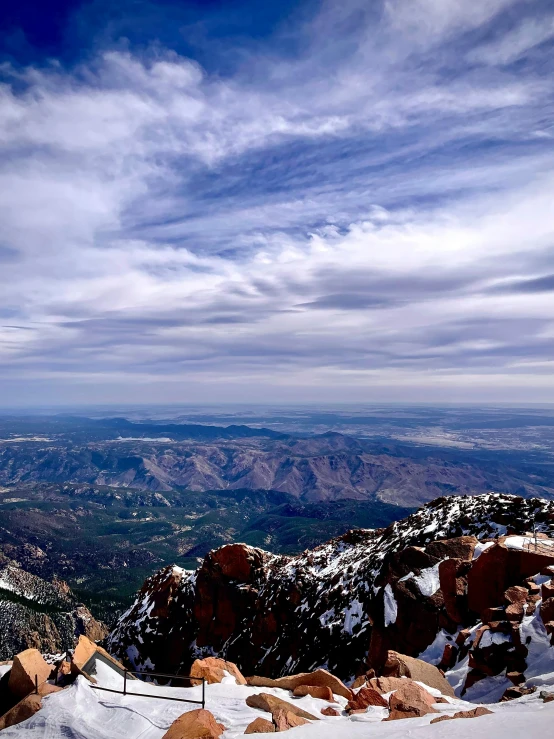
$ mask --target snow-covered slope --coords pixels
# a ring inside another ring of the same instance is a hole
[[[291,737],[298,739],[402,739],[408,736],[418,739],[466,739],[470,731],[472,739],[525,739],[529,736],[549,737],[554,717],[554,703],[544,703],[537,694],[509,703],[488,706],[493,714],[469,720],[462,719],[429,725],[436,714],[390,722],[381,721],[389,714],[387,709],[370,707],[366,713],[349,716],[344,713],[336,717],[323,716],[320,711],[329,704],[325,701],[307,697],[296,699],[287,691],[269,688],[256,688],[237,685],[232,677],[226,677],[222,683],[206,686],[206,707],[225,728],[222,739],[235,739],[244,735],[245,727],[257,717],[270,715],[247,706],[246,697],[264,691],[291,702],[321,719],[316,722],[291,730]],[[164,700],[159,696],[170,696],[200,700],[201,688],[166,688],[140,682],[128,684],[130,691],[146,693],[151,697],[135,697],[97,691],[81,676],[74,685],[44,699],[42,710],[23,723],[2,731],[3,737],[24,737],[28,739],[47,739],[64,736],[68,739],[161,739],[173,721],[186,711],[197,709],[195,705]],[[97,677],[100,686],[121,690],[122,678],[106,666],[99,663]],[[473,704],[461,700],[443,699],[448,702],[433,705],[438,714],[452,715],[457,711],[475,708]],[[336,695],[335,706],[340,712],[347,700]]]

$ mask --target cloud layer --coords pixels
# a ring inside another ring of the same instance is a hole
[[[208,73],[194,61],[156,45],[148,53],[105,49],[71,70],[56,63],[23,69],[4,65],[0,101],[0,275],[0,393],[6,404],[88,401],[327,400],[554,400],[554,219],[554,117],[553,62],[554,16],[546,3],[523,0],[387,0],[381,3],[328,2],[314,19],[292,22],[265,45],[242,49],[243,63],[229,76]]]

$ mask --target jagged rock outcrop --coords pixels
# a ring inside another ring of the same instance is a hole
[[[492,494],[471,498],[439,498],[406,519],[381,530],[356,530],[296,557],[276,556],[245,545],[226,546],[210,553],[195,574],[169,567],[147,580],[132,607],[126,612],[109,638],[110,650],[135,665],[153,664],[157,670],[188,672],[193,659],[212,654],[236,663],[243,673],[275,678],[324,665],[344,680],[366,674],[371,667],[378,675],[386,675],[390,650],[449,669],[469,657],[467,676],[457,690],[467,690],[480,679],[506,672],[515,685],[525,673],[528,648],[520,634],[520,625],[535,612],[542,615],[548,631],[554,627],[554,598],[549,576],[535,577],[554,563],[554,547],[547,537],[536,548],[524,534],[535,525],[547,529],[554,518],[554,503]],[[542,585],[547,596],[538,610]]]
[[[0,659],[9,659],[15,654],[28,649],[36,649],[41,652],[53,654],[63,652],[73,648],[79,636],[83,634],[94,640],[100,640],[106,636],[107,630],[103,623],[96,620],[86,607],[79,603],[65,582],[56,579],[49,582],[20,568],[16,563],[0,555],[0,632],[3,636],[0,640]]]

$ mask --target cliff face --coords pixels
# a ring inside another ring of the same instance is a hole
[[[73,648],[79,635],[83,634],[94,640],[101,639],[107,634],[105,626],[94,618],[85,605],[79,604],[69,588],[63,581],[55,580],[50,583],[21,569],[16,562],[1,556],[0,563],[0,660],[10,659],[13,655],[28,648],[35,648],[45,653],[55,654]]]
[[[413,656],[425,654],[427,659],[448,669],[464,662],[463,682],[508,672],[523,674],[526,666],[520,628],[525,618],[543,616],[544,639],[554,625],[548,588],[550,564],[554,567],[554,541],[544,538],[536,551],[522,535],[536,524],[545,531],[554,517],[554,503],[493,494],[472,498],[444,498],[436,500],[408,518],[385,529],[354,531],[295,557],[276,556],[239,543],[211,551],[195,574],[167,567],[145,582],[132,607],[125,613],[108,639],[111,651],[134,664],[168,672],[187,671],[194,657],[214,654],[237,663],[245,674],[259,674],[274,677],[324,666],[346,680],[372,667],[379,670],[388,648]]]

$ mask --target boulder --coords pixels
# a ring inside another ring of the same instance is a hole
[[[441,562],[439,566],[439,579],[444,601],[444,607],[449,618],[455,623],[462,623],[466,617],[467,611],[467,581],[466,576],[470,567],[470,563],[460,558],[450,558]]]
[[[236,683],[240,685],[246,685],[246,681],[239,669],[234,663],[212,657],[206,657],[208,658],[195,660],[190,670],[191,677],[200,678],[204,678],[208,684],[221,683],[224,677],[226,672],[235,678]],[[200,684],[201,680],[190,680],[193,685]]]
[[[12,668],[10,674],[8,685],[8,689],[13,696],[17,698],[23,698],[35,689],[35,675],[39,685],[46,681],[49,677],[52,669],[45,661],[40,653],[37,649],[28,649],[14,656]]]
[[[272,713],[274,724],[277,732],[287,731],[288,730],[300,726],[305,725],[309,723],[306,719],[299,716],[283,707],[279,706]]]
[[[521,686],[514,686],[506,689],[499,702],[504,702],[516,699],[529,694],[536,692],[536,687],[525,688]]]
[[[461,536],[443,540],[439,540],[432,542],[426,546],[425,551],[429,554],[441,560],[456,559],[467,561],[472,561],[475,548],[478,542],[477,538],[473,536]]]
[[[96,653],[96,644],[84,635],[81,635],[73,653],[72,660],[73,665],[79,670],[82,670],[91,657]]]
[[[247,726],[244,733],[245,735],[249,734],[262,733],[275,733],[276,729],[273,722],[261,717],[258,717]]]
[[[326,686],[321,686],[299,685],[294,689],[293,694],[296,697],[302,697],[308,695],[314,698],[325,700],[329,702],[335,702],[331,689]]]
[[[327,716],[335,717],[340,715],[339,711],[334,708],[330,706],[321,709],[321,714]],[[554,695],[553,693],[553,697],[554,699]]]
[[[481,706],[477,707],[477,708],[465,711],[460,711],[451,716],[445,715],[432,719],[430,723],[432,724],[447,720],[462,718],[474,718],[485,715],[494,713],[486,708]]]
[[[349,712],[360,710],[365,710],[370,706],[388,707],[388,701],[382,697],[380,692],[371,687],[362,687],[348,703],[345,709]]]
[[[504,599],[507,604],[525,603],[529,595],[529,591],[525,587],[517,586],[512,586],[507,589],[504,594]]]
[[[401,688],[408,683],[412,681],[408,678],[384,677],[376,677],[378,678],[373,678],[368,681],[368,686],[376,690],[382,694],[386,694]]]
[[[250,707],[259,709],[273,714],[277,708],[281,708],[296,715],[298,717],[309,720],[317,720],[319,719],[301,708],[275,696],[267,693],[261,693],[248,696],[245,703]]]
[[[406,718],[419,717],[432,713],[437,713],[437,711],[433,706],[436,699],[421,686],[412,681],[394,692],[390,699],[390,713],[387,721],[397,720]]]
[[[451,669],[455,664],[457,659],[458,651],[457,647],[450,643],[446,644],[444,649],[440,664],[440,668],[446,670]]]
[[[541,591],[541,596],[544,601],[554,596],[554,580],[550,580],[550,581],[542,584]]]
[[[552,597],[542,602],[540,610],[541,618],[544,624],[549,621],[554,621],[554,597]]]
[[[162,739],[218,739],[225,730],[224,726],[216,721],[214,716],[210,711],[203,709],[196,709],[183,714],[171,724],[167,732],[163,735]]]
[[[40,695],[30,694],[18,703],[0,718],[0,731],[8,727],[21,723],[29,718],[39,711],[42,706],[42,699]]]
[[[49,683],[43,683],[38,690],[38,695],[42,697],[49,695],[53,693],[59,692],[64,689],[59,686],[53,685]]]
[[[391,650],[388,653],[387,660],[382,671],[383,676],[388,677],[408,677],[438,690],[444,695],[451,697],[455,697],[454,690],[438,668],[419,659],[400,654]]]
[[[351,690],[344,685],[342,681],[324,669],[319,669],[310,673],[305,673],[274,679],[256,676],[250,677],[246,680],[247,684],[254,687],[275,687],[287,690],[293,690],[300,685],[321,686],[326,686],[330,688],[334,694],[350,699],[353,695]]]

